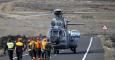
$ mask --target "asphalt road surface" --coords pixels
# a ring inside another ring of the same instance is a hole
[[[104,51],[101,45],[100,39],[96,37],[86,36],[81,36],[81,38],[78,43],[77,53],[75,54],[72,53],[71,50],[67,49],[66,50],[62,50],[61,49],[60,54],[52,54],[50,58],[52,59],[50,60],[98,60],[96,59],[100,60],[104,60]],[[23,56],[23,60],[31,60],[29,55],[28,57],[28,54],[24,54]],[[2,56],[4,57],[0,57],[0,60],[8,60],[8,56]],[[16,60],[16,58],[14,55],[14,60]]]

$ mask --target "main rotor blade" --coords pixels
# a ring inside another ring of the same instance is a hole
[[[86,25],[83,23],[69,23],[66,25]]]
[[[9,12],[8,14],[20,15],[29,16],[41,16],[52,15],[52,12],[48,11],[49,12]]]
[[[63,14],[97,14],[108,13],[106,14],[111,13],[112,13],[114,12],[63,12]],[[114,13],[114,14],[115,14],[115,13]]]

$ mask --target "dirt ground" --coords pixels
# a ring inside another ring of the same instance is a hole
[[[53,16],[51,15],[44,15],[41,13],[39,15],[39,12],[45,12],[53,11],[53,9],[58,8],[59,8],[63,9],[65,13],[69,12],[73,13],[80,12],[97,12],[95,13],[91,13],[67,14],[64,15],[67,19],[72,21],[73,24],[73,22],[78,23],[82,23],[86,25],[69,26],[70,29],[76,29],[80,31],[80,32],[84,34],[91,33],[99,34],[103,34],[105,32],[102,30],[102,26],[106,25],[108,27],[108,31],[107,29],[106,33],[111,34],[111,33],[115,33],[114,23],[115,15],[115,2],[109,1],[97,1],[95,0],[91,1],[81,0],[83,1],[77,0],[58,0],[60,1],[54,0],[6,0],[4,1],[0,0],[2,1],[0,5],[0,12],[1,10],[0,17],[0,36],[6,35],[9,34],[28,34],[32,35],[36,32],[43,32],[41,33],[46,34],[48,29],[50,25],[50,21],[52,20]]]

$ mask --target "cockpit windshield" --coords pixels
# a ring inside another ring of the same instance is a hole
[[[58,36],[59,35],[58,30],[53,30],[52,32],[52,36]]]
[[[52,36],[60,36],[60,37],[64,36],[64,34],[62,30],[53,30],[52,32]]]

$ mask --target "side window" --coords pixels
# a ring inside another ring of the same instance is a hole
[[[61,37],[63,33],[61,32],[63,31],[59,31],[59,34]]]
[[[62,31],[62,29],[59,33],[60,36],[63,37],[65,36],[65,31]]]

